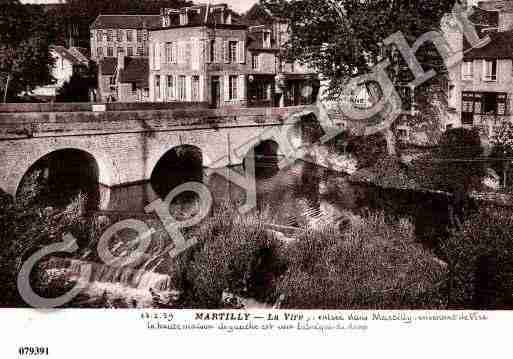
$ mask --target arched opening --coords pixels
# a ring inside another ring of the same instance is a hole
[[[273,175],[279,170],[278,166],[279,156],[278,154],[279,146],[277,142],[273,140],[264,140],[257,144],[253,149],[254,150],[255,176],[259,178],[265,178]],[[243,165],[245,169],[248,161],[248,156],[250,156],[251,150],[243,160]]]
[[[94,157],[90,154],[84,151],[75,149],[62,149],[50,153],[37,160],[28,170],[24,175],[18,187],[16,196],[18,200],[38,205],[51,206],[62,208],[69,204],[80,196],[86,209],[97,209],[99,204],[99,172],[98,165]]]
[[[171,149],[162,156],[155,166],[150,179],[151,185],[156,194],[161,198],[165,198],[175,187],[188,182],[203,182],[203,162],[201,149],[195,146],[189,145],[181,145]],[[179,203],[183,204],[188,202],[192,202],[198,196],[192,192],[185,192],[174,198],[173,203]]]

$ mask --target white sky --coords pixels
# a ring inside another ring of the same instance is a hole
[[[254,4],[258,2],[258,0],[216,0],[218,1],[213,0],[212,2],[213,4],[220,3],[226,3],[235,11],[239,13],[243,13],[250,9]],[[208,2],[205,0],[201,2]]]

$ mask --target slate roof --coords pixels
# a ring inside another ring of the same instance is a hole
[[[75,54],[74,51],[71,51],[67,49],[63,46],[51,46],[51,49],[57,53],[60,56],[66,60],[70,61],[73,65],[88,65],[88,60],[83,55],[79,54]]]
[[[141,57],[125,57],[125,67],[120,73],[119,81],[123,83],[136,83],[137,87],[148,87],[149,67],[149,59]]]
[[[100,14],[91,25],[91,29],[132,29],[155,28],[160,27],[161,23],[160,15],[104,15]]]
[[[513,31],[506,31],[504,32],[497,32],[488,34],[491,39],[490,43],[480,48],[475,48],[464,54],[464,60],[483,59],[513,59]],[[464,45],[464,49],[469,47],[468,43]]]

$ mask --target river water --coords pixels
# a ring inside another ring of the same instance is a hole
[[[341,219],[354,219],[370,211],[381,210],[390,218],[408,217],[415,225],[418,237],[433,240],[447,224],[447,199],[440,195],[389,189],[382,189],[368,185],[351,183],[347,174],[333,171],[309,162],[297,161],[288,167],[281,169],[274,163],[257,163],[255,173],[256,180],[257,206],[256,210],[267,210],[274,223],[287,226],[304,226],[337,221]],[[143,183],[134,185],[111,188],[102,206],[106,211],[143,213],[146,205],[159,198],[163,198],[173,187],[191,180],[204,182],[210,190],[215,203],[226,201],[238,204],[244,203],[245,191],[224,177],[209,170],[200,169],[199,171],[186,171]],[[176,196],[174,201],[183,205],[194,201],[195,195]],[[240,165],[229,169],[233,171],[244,172]]]
[[[444,233],[447,223],[447,200],[437,195],[377,188],[371,186],[351,183],[347,174],[333,171],[309,162],[298,161],[286,168],[279,169],[274,161],[263,161],[256,164],[256,182],[257,204],[255,210],[267,211],[274,224],[290,227],[318,226],[327,223],[347,223],[357,221],[369,211],[383,211],[390,220],[396,220],[401,217],[408,217],[415,226],[417,239],[431,248]],[[214,202],[230,202],[236,204],[244,203],[245,191],[222,176],[200,167],[193,170],[189,167],[180,169],[174,168],[146,182],[132,185],[101,189],[101,215],[112,213],[127,218],[144,214],[144,207],[156,199],[163,198],[173,188],[182,183],[190,181],[201,181],[210,189]],[[150,288],[166,291],[170,281],[167,275],[154,272],[149,265],[136,269],[107,268],[86,257],[78,259],[56,261],[74,276],[91,270],[89,294],[79,298],[87,304],[73,302],[72,306],[94,306],[93,302],[104,299],[123,301],[122,306],[141,306],[146,307],[151,306]],[[186,191],[172,201],[175,215],[179,212],[186,217],[195,211],[196,195]],[[228,170],[243,172],[243,167],[239,166]]]

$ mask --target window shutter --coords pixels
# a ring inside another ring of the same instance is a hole
[[[210,58],[210,54],[209,41],[211,40],[205,39],[202,41],[203,45],[202,49],[203,47],[204,61],[207,63],[213,62],[212,61]]]
[[[186,76],[186,101],[188,101],[190,102],[192,98],[192,76]]]
[[[223,79],[224,86],[224,99],[225,101],[229,101],[229,75],[225,75]]]
[[[221,63],[223,60],[224,53],[223,52],[223,43],[222,39],[216,39],[215,42],[215,57],[214,62],[217,63]]]
[[[166,63],[166,59],[165,44],[166,44],[165,42],[161,42],[160,45],[160,62],[161,64],[165,64]]]
[[[175,41],[173,41],[171,46],[172,58],[172,63],[176,64],[177,62],[177,42]]]
[[[229,63],[229,42],[227,41],[223,41],[223,45],[224,61],[225,63]]]
[[[192,42],[192,46],[191,50],[192,54],[191,63],[192,70],[199,70],[200,54],[199,47],[200,49],[200,44],[198,39],[193,39]]]
[[[172,100],[176,100],[177,98],[177,84],[178,80],[177,76],[173,75],[171,75],[172,77],[172,86],[170,91]]]
[[[246,62],[245,55],[246,51],[245,50],[245,41],[243,40],[238,42],[238,53],[239,59],[238,57],[239,63],[243,63],[242,64]]]
[[[155,43],[153,43],[149,45],[150,47],[149,51],[150,49],[148,56],[149,54],[149,66],[150,70],[153,70],[154,68],[154,49]]]
[[[160,42],[155,42],[155,50],[154,48],[155,54],[155,58],[154,62],[155,70],[160,70],[160,66],[161,62],[160,57]]]
[[[237,96],[239,100],[245,100],[246,98],[246,82],[245,75],[239,75],[239,82],[237,92]]]
[[[199,102],[204,101],[204,76],[200,75],[199,78]]]

